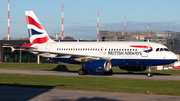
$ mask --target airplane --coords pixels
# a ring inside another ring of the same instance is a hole
[[[47,58],[59,61],[66,63],[79,64],[81,64],[81,67],[78,72],[79,75],[87,75],[88,72],[102,72],[106,75],[111,75],[113,74],[112,67],[117,66],[121,69],[123,69],[129,71],[145,71],[149,66],[147,76],[152,78],[153,74],[151,70],[151,66],[164,65],[168,64],[173,63],[177,61],[177,57],[173,52],[169,51],[167,47],[164,45],[158,43],[152,42],[147,42],[141,41],[143,42],[129,41],[107,42],[80,42],[82,41],[74,42],[58,42],[54,41],[50,38],[45,30],[34,13],[33,11],[25,11],[26,18],[27,22],[27,26],[30,40],[30,43],[22,45],[22,50],[31,52],[32,53],[37,55],[38,54],[43,57],[47,57]]]

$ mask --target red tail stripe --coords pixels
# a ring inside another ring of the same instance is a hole
[[[28,16],[26,16],[27,22],[27,24],[30,24],[35,26],[40,29],[44,30],[44,29],[41,24],[37,23],[32,17]]]
[[[48,35],[47,37],[46,35],[45,37],[39,38],[34,39],[31,43],[33,44],[36,43],[44,43],[48,41],[49,39]]]
[[[25,47],[31,47],[33,44],[29,43],[28,44],[24,44],[21,46],[26,46],[24,47],[21,47],[21,49],[27,49]]]

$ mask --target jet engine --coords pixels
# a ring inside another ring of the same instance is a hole
[[[83,66],[82,64],[83,67],[81,68],[85,68],[83,69],[94,72],[109,72],[111,69],[111,62],[106,60],[93,60],[91,61],[85,62]]]

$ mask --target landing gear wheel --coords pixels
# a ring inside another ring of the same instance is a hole
[[[112,69],[109,70],[111,71],[105,72],[103,73],[106,75],[112,75],[113,73]]]
[[[151,70],[151,66],[149,66],[147,77],[153,77],[153,74]]]
[[[88,72],[86,70],[80,69],[79,70],[78,74],[81,75],[87,75]]]
[[[153,73],[151,72],[152,73],[148,73],[147,76],[149,77],[153,77]]]

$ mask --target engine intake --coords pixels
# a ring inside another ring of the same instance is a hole
[[[82,64],[83,67],[81,68],[85,68],[83,69],[94,72],[107,72],[111,70],[111,62],[106,60],[93,60],[91,61],[85,62],[83,66]]]

